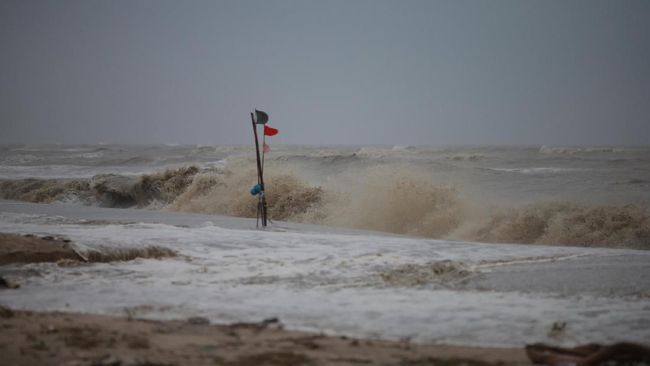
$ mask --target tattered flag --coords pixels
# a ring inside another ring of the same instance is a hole
[[[267,113],[263,112],[264,111],[255,110],[256,122],[258,124],[265,124],[267,123],[269,118]]]
[[[277,134],[278,134],[279,130],[265,125],[264,128],[264,135],[269,136],[273,136]]]
[[[270,146],[264,142],[263,147],[263,152],[266,153],[270,152]]]

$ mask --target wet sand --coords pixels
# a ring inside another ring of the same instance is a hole
[[[530,365],[523,349],[463,347],[456,346],[412,344],[406,340],[399,342],[339,337],[285,330],[275,318],[264,322],[226,325],[211,325],[204,318],[190,318],[186,320],[158,321],[132,319],[127,316],[121,317],[71,313],[18,311],[0,307],[0,350],[3,364],[12,365],[248,365],[457,365]]]
[[[71,262],[105,262],[131,260],[138,258],[163,258],[177,256],[174,251],[166,248],[153,246],[135,249],[121,249],[107,250],[103,252],[95,251],[78,251],[69,239],[51,236],[38,236],[30,234],[21,235],[6,233],[0,233],[0,265],[16,263],[29,263],[56,262],[60,264]]]
[[[83,260],[70,245],[70,240],[48,236],[41,237],[32,235],[20,235],[4,233],[0,233],[0,265],[15,263],[56,262],[62,260]]]

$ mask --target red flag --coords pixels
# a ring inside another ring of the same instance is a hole
[[[273,136],[279,133],[278,129],[273,128],[266,125],[264,125],[264,135],[269,136]]]
[[[270,152],[270,149],[269,145],[264,142],[263,147],[263,152],[266,153]]]

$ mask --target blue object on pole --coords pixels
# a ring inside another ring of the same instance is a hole
[[[254,195],[258,195],[261,191],[262,189],[261,184],[257,184],[251,188],[250,191],[251,195],[256,196]]]

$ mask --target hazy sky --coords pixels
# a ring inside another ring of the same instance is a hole
[[[650,144],[650,0],[568,1],[409,1],[350,0],[288,1],[64,1],[0,0],[0,143],[166,143],[235,144],[252,142],[249,112],[255,107],[269,112],[271,125],[281,130],[272,143],[323,144]]]

